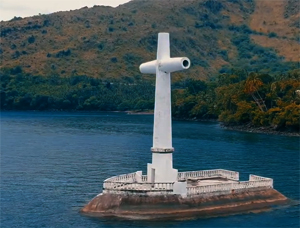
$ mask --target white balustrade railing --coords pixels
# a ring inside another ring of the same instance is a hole
[[[130,182],[128,183],[136,182],[136,172],[133,173],[125,174],[111,177],[105,180],[104,182]]]
[[[178,175],[178,180],[180,181],[190,179],[201,179],[206,178],[221,177],[233,180],[239,180],[239,173],[237,172],[226,170],[221,169],[217,169],[215,170],[207,170],[197,171],[179,172]],[[126,182],[130,183],[138,181],[137,180],[137,173],[135,172],[133,173],[125,174],[111,177],[105,180],[104,182]],[[147,175],[142,175],[141,177],[141,181],[143,182],[147,182]]]
[[[119,191],[134,191],[138,192],[143,191],[172,191],[174,183],[136,183],[116,182],[112,182],[106,181],[108,182],[104,182],[103,188],[104,186],[104,191],[110,191],[108,192]]]
[[[178,180],[196,179],[211,177],[216,177],[221,176],[219,175],[217,170],[202,170],[200,171],[195,171],[179,172],[178,175]]]
[[[259,181],[270,180],[268,181],[272,184],[271,185],[273,189],[273,179],[272,178],[268,178],[264,177],[251,174],[249,176],[249,181]]]
[[[273,179],[267,178],[263,178],[262,176],[262,179],[258,180],[246,181],[229,183],[212,185],[198,186],[188,186],[187,189],[187,193],[188,195],[192,195],[204,193],[223,192],[228,192],[234,190],[240,190],[240,189],[244,190],[248,189],[261,187],[266,188],[273,188]]]
[[[270,178],[267,178],[255,175],[250,174],[249,177],[249,181],[254,181],[268,179]]]
[[[197,171],[179,172],[178,175],[178,180],[180,181],[190,179],[203,179],[208,178],[221,177],[233,180],[239,180],[239,174],[238,172],[220,169],[217,169],[213,170],[207,170]]]
[[[221,174],[222,177],[232,180],[234,180],[238,181],[239,179],[239,172],[226,170],[222,169],[218,169],[220,174]]]
[[[158,190],[166,190],[164,191],[172,190],[173,188],[174,183],[148,183],[147,180],[147,175],[142,175],[141,178],[141,182],[137,182],[137,175],[139,175],[135,172],[136,173],[125,174],[117,176],[114,176],[105,180],[103,184],[103,189],[108,190],[116,190],[120,191],[133,190],[149,190],[153,191]]]
[[[220,177],[236,181],[236,182],[225,183],[209,185],[197,186],[187,186],[187,194],[192,195],[205,193],[224,192],[229,192],[233,190],[242,190],[260,187],[267,188],[273,188],[273,179],[254,175],[249,175],[249,181],[244,181],[238,182],[239,178],[239,173],[232,171],[220,169],[214,170],[193,171],[187,172],[178,172],[178,181],[182,181],[190,179],[203,179],[207,178]],[[136,174],[139,172],[127,174],[112,177],[105,180],[103,184],[104,191],[109,192],[135,191],[136,192],[146,191],[147,192],[159,192],[169,194],[173,189],[174,183],[151,183],[147,182],[147,175]]]
[[[147,182],[147,175],[142,175],[142,182]]]

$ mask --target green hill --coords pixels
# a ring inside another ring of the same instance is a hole
[[[9,21],[0,22],[1,30],[1,69],[14,69],[19,66],[23,72],[33,75],[49,76],[54,75],[65,77],[80,75],[104,79],[109,78],[121,79],[134,81],[141,76],[138,67],[142,62],[151,60],[155,58],[157,37],[157,32],[171,32],[171,56],[188,56],[191,60],[192,66],[188,73],[174,73],[174,77],[176,81],[183,77],[190,77],[200,79],[208,79],[220,73],[228,73],[233,68],[239,67],[251,71],[261,71],[273,73],[284,72],[296,67],[299,60],[299,11],[294,9],[299,3],[295,0],[280,1],[256,0],[150,0],[144,1],[135,0],[115,8],[101,6],[87,7],[77,10],[23,18],[16,17]]]
[[[154,75],[141,75],[138,68],[141,63],[155,59],[158,32],[169,32],[171,40],[171,56],[186,56],[191,59],[192,67],[186,72],[172,74],[172,102],[173,116],[183,119],[218,119],[228,126],[243,125],[248,129],[254,127],[280,131],[299,132],[300,86],[299,55],[300,51],[299,36],[299,2],[295,0],[272,1],[268,0],[152,0],[142,1],[134,0],[116,8],[97,6],[66,12],[60,12],[48,15],[41,15],[22,19],[16,17],[10,21],[0,22],[1,30],[0,110],[95,110],[100,111],[152,110],[154,105]]]

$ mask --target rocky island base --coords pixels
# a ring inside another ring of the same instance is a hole
[[[290,200],[274,189],[256,189],[252,191],[234,192],[227,195],[196,195],[192,197],[183,197],[180,195],[166,195],[162,196],[154,195],[155,196],[139,195],[113,194],[105,193],[100,194],[90,201],[81,211],[85,215],[98,217],[107,216],[111,217],[112,216],[131,219],[175,219],[197,217],[206,217],[221,216],[233,214],[242,213],[259,210],[265,210],[277,205],[284,205],[288,204]]]

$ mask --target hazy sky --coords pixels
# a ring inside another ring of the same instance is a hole
[[[11,19],[15,16],[22,17],[26,17],[40,14],[47,14],[59,11],[66,11],[78,9],[86,6],[91,7],[95,5],[103,5],[115,7],[119,5],[130,1],[128,0],[0,0],[0,21],[6,21]]]

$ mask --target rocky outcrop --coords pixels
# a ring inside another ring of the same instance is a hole
[[[105,194],[100,194],[90,201],[81,211],[84,214],[92,216],[113,216],[140,219],[148,219],[169,218],[206,217],[241,213],[249,211],[269,209],[271,206],[284,204],[288,204],[289,200],[284,195],[273,189],[263,189],[265,190],[260,190],[237,193],[233,192],[229,195],[209,196],[198,195],[196,196],[183,198],[178,195],[152,196]]]

